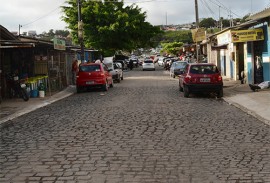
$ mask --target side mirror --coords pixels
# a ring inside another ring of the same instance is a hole
[[[113,71],[113,69],[108,69],[108,73],[109,72]]]

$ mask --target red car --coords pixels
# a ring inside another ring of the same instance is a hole
[[[109,86],[110,87],[113,87],[113,82],[112,75],[108,72],[110,71],[105,64],[101,63],[81,63],[79,67],[79,71],[77,75],[76,85],[77,89],[77,93],[81,92],[83,90],[81,89],[86,89],[95,87],[99,87],[102,88],[103,91],[108,91]]]
[[[187,64],[183,72],[179,77],[179,90],[183,92],[184,92],[184,97],[189,97],[190,92],[191,93],[216,93],[218,98],[224,97],[223,96],[223,82],[222,77],[216,65],[211,63],[191,63]]]

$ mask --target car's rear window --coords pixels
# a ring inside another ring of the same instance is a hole
[[[150,60],[146,60],[146,61],[143,62],[145,63],[152,63],[154,62]]]
[[[213,65],[193,65],[192,67],[191,65],[190,72],[190,73],[197,74],[215,74],[219,72],[217,66]]]
[[[175,62],[175,67],[178,68],[183,68],[188,64],[185,62]]]
[[[98,65],[83,65],[85,66],[80,66],[79,70],[82,72],[89,72],[100,71],[100,66]]]

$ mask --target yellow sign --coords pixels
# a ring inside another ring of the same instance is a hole
[[[192,34],[192,37],[194,42],[198,42],[202,41],[206,39],[205,29],[201,28],[196,28],[198,29],[193,29],[191,30]]]
[[[239,30],[231,31],[232,42],[242,42],[255,41],[264,40],[264,38],[263,29],[253,29],[251,30]]]

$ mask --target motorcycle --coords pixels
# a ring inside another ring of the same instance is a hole
[[[21,97],[24,101],[28,101],[29,99],[29,95],[27,94],[26,85],[27,84],[21,83],[20,82],[19,77],[15,75],[11,74],[6,74],[6,80],[8,85],[10,89],[10,97],[16,97],[14,96]]]

